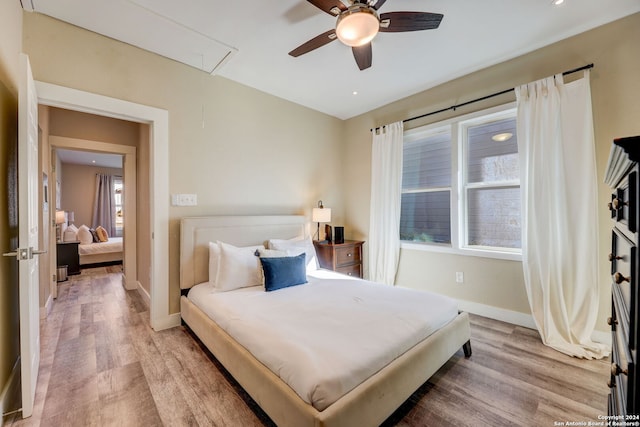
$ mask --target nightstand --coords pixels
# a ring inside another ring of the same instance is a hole
[[[59,267],[67,264],[67,275],[75,275],[80,274],[80,269],[78,247],[79,243],[77,240],[73,242],[57,242],[56,254],[57,256],[57,266]]]
[[[331,270],[351,276],[363,278],[362,247],[365,241],[358,241],[346,240],[340,244],[316,241],[313,242],[315,247],[320,267]]]

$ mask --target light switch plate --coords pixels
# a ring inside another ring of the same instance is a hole
[[[171,202],[173,206],[197,206],[197,194],[173,194],[171,197]]]

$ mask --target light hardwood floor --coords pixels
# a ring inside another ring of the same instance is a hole
[[[19,413],[4,417],[5,424],[11,426],[273,426],[268,418],[222,368],[183,327],[157,332],[150,330],[148,309],[136,291],[124,291],[117,268],[109,267],[84,271],[59,286],[59,296],[49,316],[41,325],[41,366],[38,381],[34,414],[31,418],[22,420]],[[542,345],[536,331],[476,316],[471,316],[473,355],[467,360],[460,351],[385,422],[383,426],[552,426],[569,421],[596,421],[598,416],[606,414],[608,362],[582,360],[568,357]]]

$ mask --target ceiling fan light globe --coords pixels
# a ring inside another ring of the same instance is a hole
[[[353,47],[361,46],[367,44],[375,37],[379,30],[379,20],[375,12],[367,8],[360,8],[356,10],[349,10],[342,13],[338,19],[336,26],[336,34],[339,40],[346,45]]]

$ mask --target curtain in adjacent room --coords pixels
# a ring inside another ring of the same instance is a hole
[[[116,236],[115,219],[115,197],[113,189],[113,179],[111,175],[97,174],[96,173],[94,206],[93,210],[92,227],[94,228],[101,226],[105,228],[110,236]]]
[[[373,132],[372,155],[370,217],[369,245],[369,279],[377,282],[394,285],[400,250],[399,229],[400,225],[402,176],[403,135],[403,122],[396,122],[383,127]]]
[[[585,358],[602,358],[609,354],[607,345],[592,342],[591,335],[594,330],[599,304],[597,247],[598,239],[596,167],[589,74],[588,70],[582,79],[565,84],[560,74],[515,88],[517,100],[517,134],[521,176],[522,224],[522,252],[525,283],[534,320],[545,344],[568,355]]]

